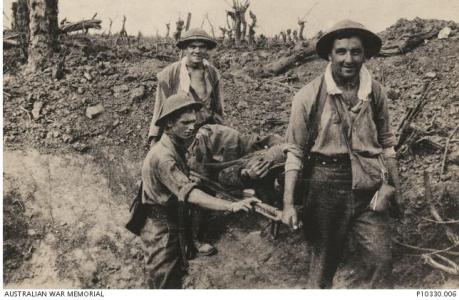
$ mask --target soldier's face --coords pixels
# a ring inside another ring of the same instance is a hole
[[[197,64],[202,63],[203,59],[207,57],[208,51],[207,45],[203,42],[198,41],[194,41],[190,43],[189,43],[185,50],[186,55],[188,60],[191,64]]]
[[[192,111],[187,111],[181,114],[176,120],[169,123],[170,130],[175,136],[181,138],[179,139],[187,140],[193,137],[195,133],[196,119],[196,114],[194,110],[190,110]]]
[[[362,41],[359,37],[349,37],[351,38],[335,39],[333,47],[329,56],[333,73],[333,75],[344,81],[352,79],[359,75],[360,70],[365,59],[364,49]]]

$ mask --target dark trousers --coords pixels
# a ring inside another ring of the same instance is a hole
[[[310,173],[309,191],[305,201],[303,219],[305,236],[308,242],[310,254],[309,279],[309,288],[331,288],[336,271],[342,259],[344,250],[350,234],[354,237],[366,267],[358,271],[363,279],[363,288],[392,288],[392,261],[390,231],[388,224],[388,217],[384,214],[373,212],[367,208],[372,196],[372,193],[360,193],[352,191],[351,184],[352,177],[350,163],[342,163],[323,165],[316,162]]]
[[[156,289],[180,289],[182,286],[182,281],[183,277],[186,273],[186,263],[182,258],[182,251],[180,246],[179,229],[179,224],[178,220],[177,209],[174,211],[168,211],[167,213],[152,211],[148,217],[145,225],[141,233],[141,238],[145,253],[145,266],[148,278],[148,282],[149,288]]]

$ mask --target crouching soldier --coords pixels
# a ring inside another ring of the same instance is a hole
[[[197,182],[190,180],[185,154],[195,134],[196,112],[203,105],[184,94],[176,94],[167,99],[155,124],[165,131],[159,140],[150,150],[145,159],[142,169],[142,204],[148,211],[145,225],[141,233],[141,237],[147,252],[146,259],[146,268],[149,273],[149,284],[151,288],[180,288],[182,279],[187,267],[187,253],[191,248],[189,233],[190,228],[188,207],[195,205],[212,210],[236,212],[241,211],[249,211],[256,199],[248,199],[234,203],[211,196],[200,189]]]

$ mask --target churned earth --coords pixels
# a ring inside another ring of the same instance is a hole
[[[128,210],[139,183],[141,162],[147,150],[146,138],[153,107],[157,72],[178,56],[170,47],[159,49],[149,42],[128,46],[116,46],[106,37],[73,35],[66,38],[64,48],[68,51],[65,77],[59,81],[51,78],[52,68],[36,75],[24,74],[18,64],[10,63],[4,71],[3,235],[4,288],[147,288],[143,265],[143,253],[140,241],[123,227],[129,216]],[[451,140],[444,174],[440,174],[444,148],[426,147],[437,144],[444,147],[447,139],[459,122],[459,46],[457,28],[448,38],[441,40],[434,38],[405,55],[369,60],[368,67],[387,88],[392,123],[396,130],[409,108],[414,106],[423,96],[423,87],[427,84],[432,87],[426,94],[428,101],[414,124],[425,130],[426,142],[419,141],[399,158],[404,190],[405,216],[392,222],[395,242],[424,248],[443,249],[452,245],[445,233],[445,226],[427,221],[432,218],[425,196],[423,174],[426,170],[431,176],[435,206],[444,219],[459,220],[459,197],[457,155],[459,137]],[[219,214],[211,219],[212,236],[219,251],[216,256],[192,259],[184,285],[188,288],[307,288],[306,266],[308,259],[300,232],[292,232],[283,225],[276,241],[269,235],[269,223],[259,216],[240,214],[232,216]],[[326,62],[316,58],[295,67],[283,75],[270,78],[259,78],[250,71],[289,53],[290,49],[218,49],[209,59],[221,69],[228,124],[243,132],[284,134],[288,120],[291,98],[298,89],[323,71]],[[394,274],[398,288],[458,288],[459,278],[427,265],[418,251],[394,242]],[[351,246],[335,280],[337,288],[359,288],[358,261]],[[392,39],[398,31],[406,35],[411,23],[401,22],[381,35]],[[4,53],[7,58],[14,56],[14,48]],[[453,224],[449,228],[458,234],[459,228]],[[457,263],[457,256],[447,256]],[[444,196],[440,199],[441,191],[445,188]]]

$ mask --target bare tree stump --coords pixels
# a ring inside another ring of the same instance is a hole
[[[299,31],[298,36],[299,40],[304,40],[304,38],[303,34],[305,25],[305,21],[301,20],[299,20],[298,23],[299,27]]]
[[[11,11],[12,9],[12,20],[11,27],[12,31],[16,32],[18,31],[17,24],[17,18],[18,2],[12,2]]]
[[[249,27],[249,35],[248,39],[249,45],[253,45],[255,41],[255,29],[254,29],[256,25],[257,20],[256,15],[251,12],[253,11],[249,11],[249,14],[252,21]]]
[[[108,36],[111,36],[111,32],[113,21],[110,17],[109,19],[110,23],[109,22],[109,27]]]
[[[30,18],[30,44],[28,50],[28,63],[27,70],[31,72],[36,72],[44,67],[52,56],[54,51],[58,49],[58,34],[59,30],[57,21],[58,5],[58,0],[29,0]]]
[[[166,35],[165,37],[168,38],[170,33],[170,23],[166,23],[165,26],[166,24],[166,30],[167,28]]]
[[[174,34],[174,38],[177,42],[180,39],[182,30],[183,30],[185,23],[180,17],[176,23],[176,32]]]
[[[190,13],[188,13],[187,18],[185,29],[187,32],[190,28],[192,14]]]
[[[28,56],[28,49],[30,34],[29,23],[30,25],[30,18],[29,14],[30,14],[29,8],[27,0],[18,0],[16,14],[13,18],[16,24],[15,26],[18,33],[18,39],[21,52],[23,60],[27,62]]]
[[[280,32],[280,33],[282,40],[284,44],[287,42],[286,33],[283,31]]]
[[[287,43],[290,44],[292,43],[291,31],[292,33],[291,29],[287,29],[286,32]]]
[[[292,34],[293,34],[293,39],[295,42],[295,43],[299,41],[298,34],[297,30],[294,30]]]

